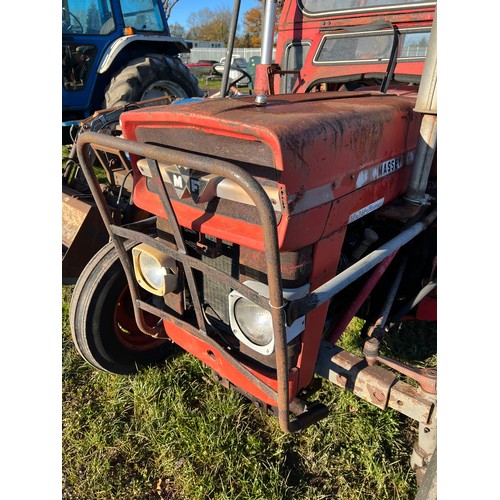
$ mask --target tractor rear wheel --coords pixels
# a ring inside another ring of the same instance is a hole
[[[141,367],[162,361],[176,350],[174,344],[168,340],[154,338],[141,332],[135,322],[131,298],[124,271],[113,243],[108,243],[90,260],[80,276],[73,292],[70,307],[70,323],[74,343],[81,356],[91,365],[100,370],[117,374],[134,374]],[[126,242],[126,248],[129,252],[133,246],[132,242]],[[152,325],[157,321],[157,317],[151,317]]]
[[[198,85],[197,79],[179,59],[160,55],[152,55],[138,58],[133,60],[125,67],[120,70],[111,80],[106,90],[104,107],[107,108],[159,97],[169,96],[173,99],[177,98],[202,97],[203,93]]]

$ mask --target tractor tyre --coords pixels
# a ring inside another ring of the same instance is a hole
[[[169,96],[173,99],[178,98],[203,97],[203,91],[199,88],[197,79],[179,59],[160,55],[152,55],[135,59],[113,76],[106,90],[104,107],[108,108],[165,96]]]
[[[70,307],[70,322],[73,340],[77,350],[84,360],[97,369],[114,374],[132,374],[137,372],[140,367],[149,365],[162,361],[177,350],[176,346],[169,340],[154,338],[141,332],[135,322],[133,308],[125,273],[113,243],[108,243],[90,260],[77,281],[72,296]],[[145,320],[154,325],[158,318],[146,315]],[[124,247],[130,252],[134,243],[127,241]]]

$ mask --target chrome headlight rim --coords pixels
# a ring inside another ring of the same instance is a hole
[[[238,297],[234,303],[234,318],[241,332],[251,343],[261,347],[267,347],[273,340],[273,326],[271,313],[267,310],[262,308],[250,300],[245,297]],[[249,323],[250,325],[255,318],[256,320],[254,326],[258,327],[255,329],[249,328]],[[251,311],[242,311],[241,307],[247,307]],[[245,314],[250,315],[250,318],[244,317]],[[263,325],[264,320],[269,324]],[[263,339],[258,339],[260,335]],[[252,309],[254,313],[252,317]],[[261,331],[261,335],[257,333]]]
[[[272,331],[270,343],[262,346],[255,343],[243,333],[241,329],[235,314],[235,307],[238,300],[243,298],[263,310],[271,314],[268,310],[262,308],[234,289],[228,296],[230,325],[233,333],[238,339],[242,343],[253,350],[264,355],[271,355],[274,351],[275,347],[274,334],[274,326],[271,318],[271,329]],[[305,330],[305,316],[301,316],[291,325],[286,327],[286,339],[287,343],[291,342],[297,336]],[[283,289],[283,294],[284,300],[295,300],[306,296],[311,286],[308,283],[298,288],[292,289]],[[265,284],[257,281],[247,280],[242,283],[258,293],[265,298],[269,299],[269,287]]]

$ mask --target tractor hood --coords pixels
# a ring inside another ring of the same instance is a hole
[[[404,168],[412,163],[419,134],[420,115],[414,111],[416,94],[406,91],[387,95],[376,92],[339,92],[270,96],[265,106],[257,106],[253,96],[231,99],[208,99],[202,102],[139,109],[121,114],[122,131],[125,138],[228,161],[247,171],[266,189],[276,213],[280,249],[290,251],[312,243],[372,211],[405,192],[408,183],[410,168]],[[226,196],[218,195],[218,203],[201,202],[197,187],[188,197],[186,189],[194,172],[186,171],[182,165],[173,164],[164,168],[177,169],[169,179],[165,177],[180,224],[198,231],[255,249],[263,250],[262,233],[255,208],[246,204],[240,195]],[[165,218],[159,198],[148,186],[146,170],[138,164],[134,177],[134,201],[140,208]]]
[[[398,157],[414,150],[417,143],[421,115],[413,112],[417,93],[406,90],[385,94],[378,92],[333,92],[269,96],[266,106],[257,106],[253,96],[230,99],[208,99],[202,102],[181,104],[174,106],[148,107],[124,113],[121,118],[124,138],[158,144],[232,161],[247,168],[265,167],[274,169],[273,175],[266,176],[286,185],[287,193],[301,192],[335,182],[338,190],[344,183],[349,191],[356,187],[343,182],[367,167]]]

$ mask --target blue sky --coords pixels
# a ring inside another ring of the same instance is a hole
[[[224,7],[232,11],[235,2],[231,0],[212,0],[208,2],[200,2],[196,0],[181,0],[173,7],[169,22],[171,24],[176,22],[180,24],[185,28],[188,29],[187,23],[187,19],[190,13],[206,8],[215,9],[215,8]],[[241,0],[240,13],[240,21],[244,13],[251,8],[259,6],[260,2],[255,0]]]

